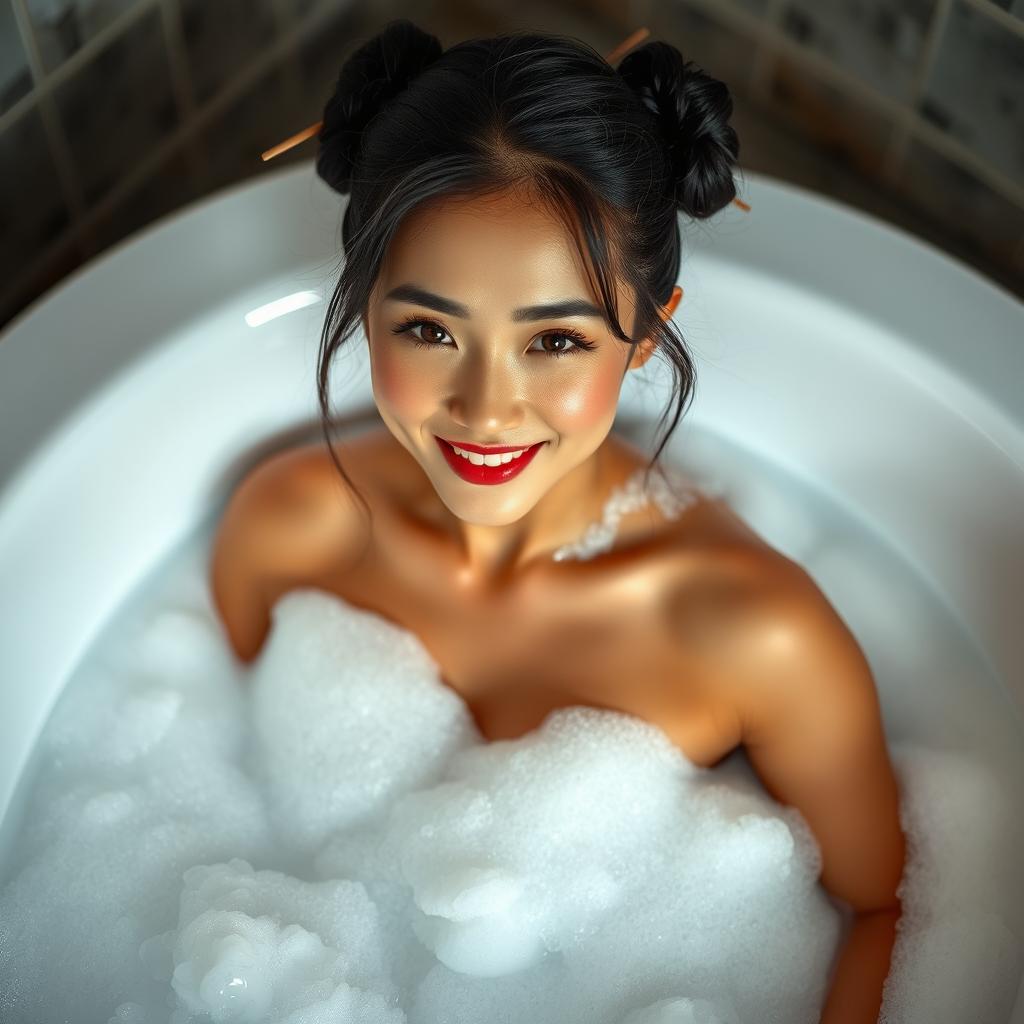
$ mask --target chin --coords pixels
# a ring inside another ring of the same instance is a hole
[[[487,513],[471,512],[464,508],[458,507],[466,503],[457,501],[453,502],[446,499],[439,489],[435,488],[439,497],[452,514],[463,522],[471,525],[497,527],[510,525],[521,519],[529,510],[521,507],[511,511],[507,509],[494,509]]]

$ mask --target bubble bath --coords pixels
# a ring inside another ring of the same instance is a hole
[[[70,678],[35,749],[24,821],[0,881],[0,1018],[6,1023],[184,1024],[193,1021],[383,1024],[486,1021],[574,1024],[814,1024],[850,913],[818,886],[819,851],[800,814],[767,796],[741,749],[709,771],[691,764],[658,728],[627,715],[581,707],[557,710],[534,732],[515,740],[484,743],[460,697],[440,683],[436,666],[414,634],[318,589],[297,589],[278,600],[266,646],[250,668],[235,663],[213,611],[205,581],[212,524],[206,524],[127,599]],[[1011,717],[981,658],[936,597],[884,542],[823,498],[721,446],[709,454],[737,511],[806,566],[854,630],[876,673],[910,847],[901,896],[904,906],[881,1021],[1006,1023],[1024,967],[1024,904],[1018,880],[1024,846],[1018,801],[1021,755]]]

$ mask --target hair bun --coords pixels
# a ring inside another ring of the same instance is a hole
[[[691,61],[684,63],[680,50],[669,44],[654,40],[627,54],[618,67],[618,72],[656,118],[660,134],[666,144],[676,206],[694,218],[707,218],[728,205],[737,194],[732,170],[739,152],[737,133],[728,123],[734,105],[726,84],[708,75]]]
[[[334,92],[324,107],[316,166],[317,175],[336,191],[344,195],[350,191],[352,175],[359,153],[363,131],[379,111],[443,53],[443,49],[439,40],[406,19],[396,19],[353,52],[341,67]]]

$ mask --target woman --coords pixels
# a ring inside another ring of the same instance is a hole
[[[464,42],[449,49],[407,21],[396,21],[354,53],[344,65],[324,115],[316,170],[349,200],[342,225],[346,262],[325,323],[317,372],[326,444],[277,454],[251,471],[233,495],[216,537],[210,582],[235,653],[250,662],[264,643],[274,602],[293,587],[315,586],[389,618],[419,636],[488,739],[521,736],[557,707],[581,703],[631,713],[661,727],[692,762],[709,768],[741,744],[771,796],[801,811],[821,847],[821,885],[855,912],[820,1019],[826,1024],[876,1021],[900,909],[897,893],[905,857],[898,796],[870,668],[854,637],[806,572],[767,544],[720,502],[685,487],[674,504],[650,476],[668,434],[647,466],[642,452],[611,432],[623,378],[657,352],[670,360],[677,384],[673,430],[694,387],[693,363],[671,320],[680,300],[678,211],[704,219],[733,201],[737,143],[728,90],[660,41],[634,48],[616,69],[576,40],[526,33]],[[339,346],[361,325],[368,342],[374,397],[385,428],[336,447],[328,436],[328,371]],[[559,557],[641,477],[658,499],[625,511],[596,558]]]

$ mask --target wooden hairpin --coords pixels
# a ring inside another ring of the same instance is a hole
[[[293,148],[309,138],[319,133],[323,122],[318,121],[305,129],[287,138],[261,154],[262,161],[268,161]],[[605,59],[609,64],[613,64],[624,56],[647,37],[650,33],[646,27],[641,27],[632,33],[610,52]],[[734,198],[733,202],[749,213],[750,206],[738,198]]]

